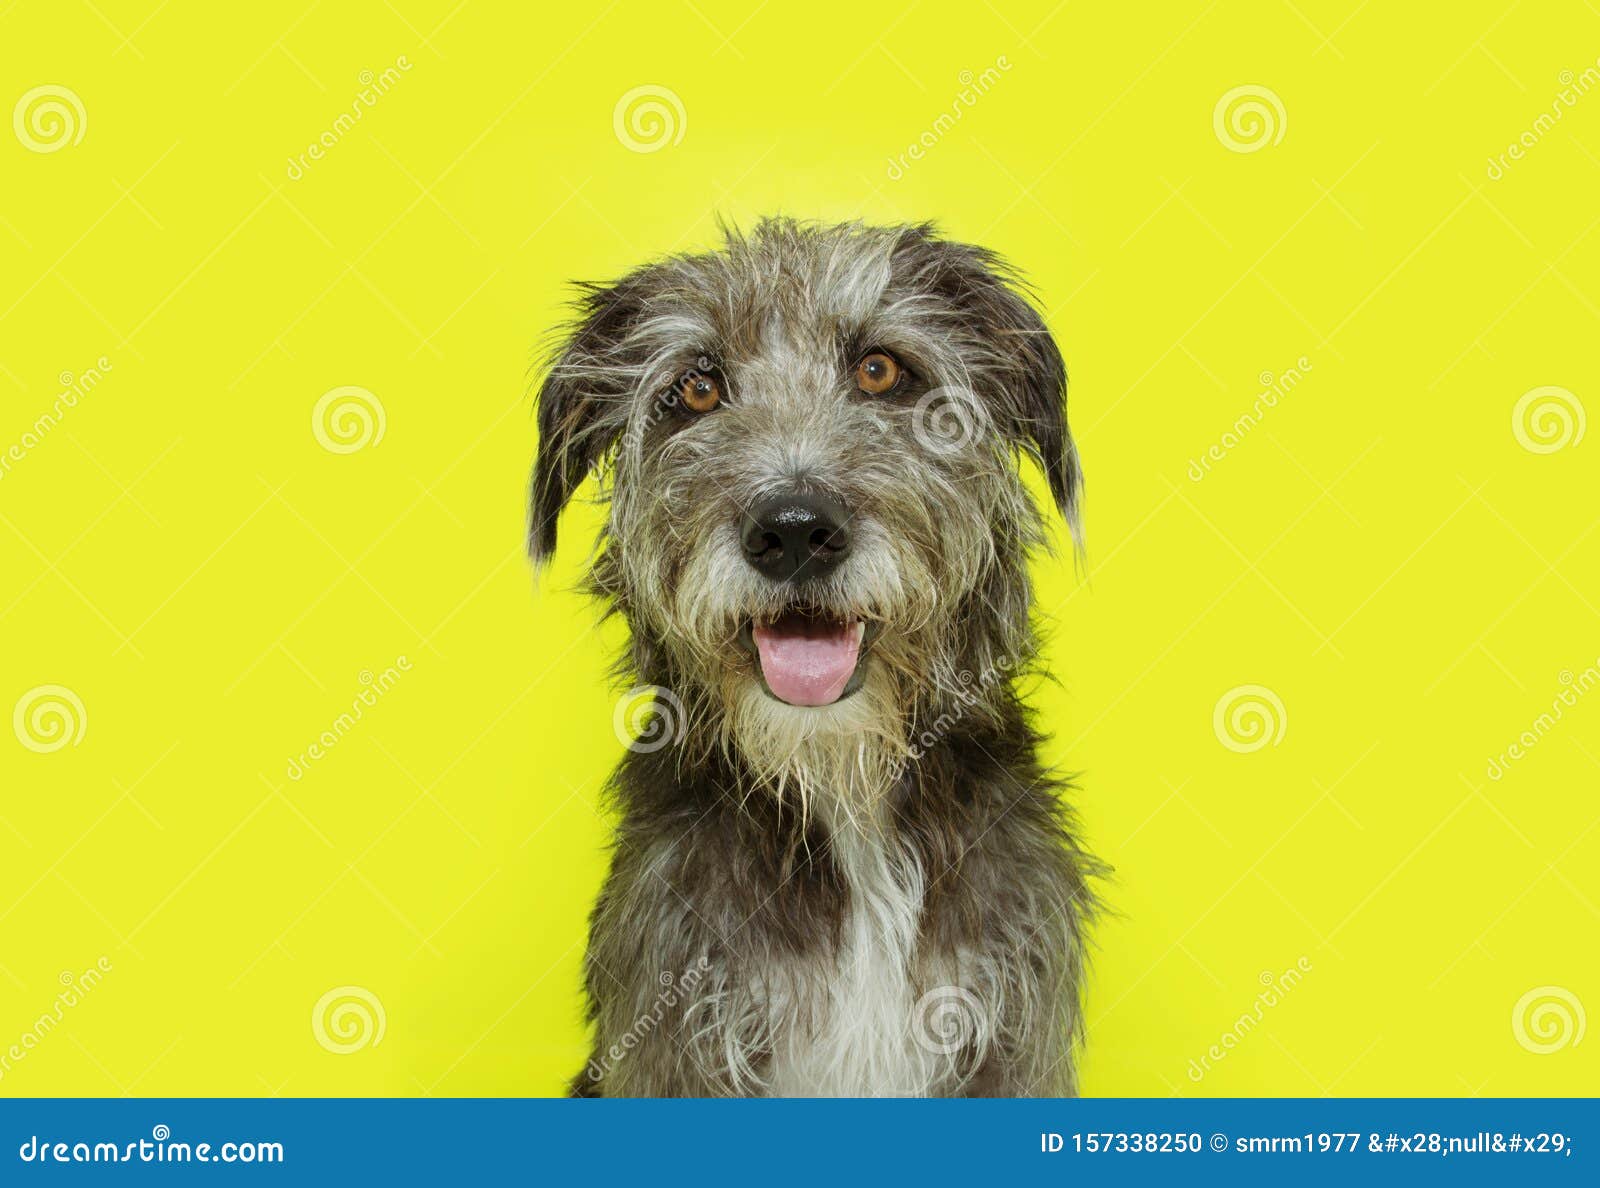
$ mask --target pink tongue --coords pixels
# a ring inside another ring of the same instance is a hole
[[[774,624],[754,624],[753,637],[759,653],[761,671],[769,690],[778,698],[795,706],[820,706],[836,702],[854,672],[864,629],[859,621],[842,624],[787,615]]]

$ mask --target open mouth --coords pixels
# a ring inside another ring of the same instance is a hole
[[[861,619],[793,608],[775,617],[747,623],[740,640],[754,654],[765,689],[775,698],[793,706],[814,707],[832,704],[858,689],[864,669],[863,644],[870,642],[866,624]]]

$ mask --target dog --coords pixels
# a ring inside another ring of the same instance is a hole
[[[1030,496],[1018,462],[1031,457],[1076,541],[1082,478],[1067,420],[1063,357],[1015,272],[991,251],[943,239],[933,226],[824,225],[768,218],[748,233],[726,228],[720,249],[648,262],[610,285],[583,285],[537,395],[538,444],[531,490],[530,549],[536,568],[556,549],[558,517],[585,479],[596,475],[608,518],[588,569],[587,588],[631,628],[619,676],[649,689],[655,712],[607,788],[619,819],[609,875],[592,915],[584,976],[595,1055],[570,1086],[573,1096],[1043,1096],[1075,1093],[1086,938],[1102,868],[1079,843],[1066,782],[1040,765],[1041,738],[1012,683],[1037,655],[1027,558],[1048,541],[1048,511]]]

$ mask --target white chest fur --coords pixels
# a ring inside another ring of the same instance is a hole
[[[877,720],[870,686],[840,705],[836,731],[817,728],[807,710],[804,717],[764,696],[750,698],[735,729],[745,755],[766,757],[768,782],[814,816],[830,837],[833,860],[849,891],[838,944],[830,950],[776,961],[757,975],[751,1027],[734,1026],[729,1065],[738,1089],[784,1096],[920,1096],[950,1092],[982,1057],[989,1028],[978,998],[962,986],[983,984],[961,955],[921,951],[919,940],[927,877],[915,853],[904,845],[890,821],[889,793],[899,776],[904,748]],[[951,995],[959,1017],[951,1018]]]
[[[920,964],[917,943],[925,881],[916,857],[883,833],[842,823],[834,836],[834,855],[849,886],[849,902],[836,954],[773,971],[772,1032],[774,1043],[768,1074],[768,1090],[779,1096],[920,1096],[934,1092],[948,1070],[948,1059],[916,1033]]]

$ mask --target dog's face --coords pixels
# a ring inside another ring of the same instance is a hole
[[[1044,326],[992,255],[937,239],[926,228],[815,227],[772,221],[714,253],[672,258],[585,293],[580,324],[564,346],[539,395],[540,452],[534,476],[531,544],[536,561],[554,549],[557,515],[588,472],[599,471],[611,506],[594,582],[629,618],[642,677],[671,687],[696,719],[728,725],[749,745],[754,735],[811,737],[846,728],[902,737],[920,693],[966,684],[978,665],[1006,664],[1026,647],[1027,587],[1022,561],[1038,534],[1038,517],[1016,470],[1019,452],[1039,460],[1060,510],[1073,517],[1080,477],[1066,419],[1062,359]]]

